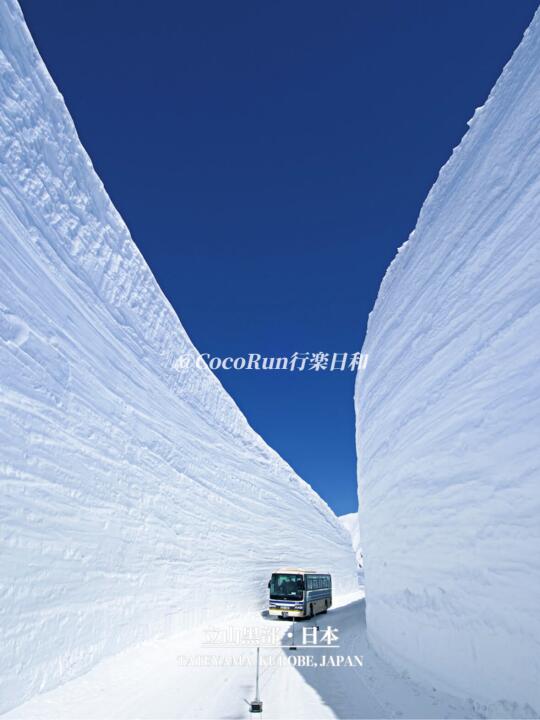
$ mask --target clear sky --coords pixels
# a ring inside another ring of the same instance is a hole
[[[283,356],[296,352],[353,352],[361,349],[367,318],[386,267],[415,224],[419,209],[439,170],[459,142],[476,107],[481,105],[533,16],[535,0],[353,0],[335,3],[315,0],[152,0],[22,0],[21,4],[35,41],[66,101],[87,151],[134,239],[198,349],[220,356],[254,353]],[[340,514],[357,509],[353,399],[353,372],[220,372],[216,373],[254,427]]]

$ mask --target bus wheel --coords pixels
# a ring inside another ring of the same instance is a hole
[[[323,613],[327,613],[328,607],[328,600],[325,600],[325,608],[323,612]]]
[[[310,613],[309,618],[313,618],[315,613],[314,612],[314,608],[312,602],[310,605]]]

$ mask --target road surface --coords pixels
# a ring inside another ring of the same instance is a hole
[[[275,720],[308,720],[330,718],[479,718],[472,705],[412,682],[406,672],[399,672],[377,656],[369,646],[366,633],[364,596],[362,591],[338,599],[330,611],[311,620],[296,622],[294,627],[296,650],[291,649],[293,626],[291,622],[269,618],[264,611],[223,621],[188,632],[139,644],[100,663],[87,674],[35,698],[4,715],[5,720],[61,720],[114,718],[118,720],[145,719],[214,719],[251,718],[248,703],[254,696],[256,644],[261,648],[260,694],[264,704],[263,718]]]

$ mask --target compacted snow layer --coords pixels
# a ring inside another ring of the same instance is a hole
[[[337,517],[350,536],[353,549],[358,564],[362,565],[363,562],[359,524],[359,516],[358,512],[354,512]]]
[[[370,319],[363,351],[371,357],[368,370],[358,375],[356,393],[359,498],[365,566],[368,633],[375,647],[387,657],[437,685],[488,703],[502,699],[540,712],[540,342],[540,18],[538,13],[483,108],[476,110],[469,131],[444,168],[424,204],[416,228],[387,271]]]
[[[355,563],[348,536],[328,507],[253,430],[212,373],[203,367],[178,373],[173,367],[178,354],[194,349],[106,193],[78,139],[63,100],[44,67],[14,0],[2,0],[0,7],[0,442],[0,637],[0,711],[84,671],[103,657],[158,632],[192,626],[225,609],[241,612],[264,600],[268,575],[275,565],[303,563],[333,572],[336,590],[355,588]]]

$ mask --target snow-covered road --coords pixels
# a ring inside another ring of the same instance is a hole
[[[412,683],[406,674],[400,674],[377,656],[368,645],[364,615],[364,596],[362,591],[339,598],[328,614],[295,624],[297,651],[289,650],[292,623],[270,619],[262,612],[227,618],[215,618],[216,623],[169,637],[141,643],[98,664],[89,673],[54,690],[36,697],[3,716],[7,720],[50,719],[149,718],[250,718],[247,701],[254,697],[254,666],[232,664],[254,662],[256,642],[261,645],[261,697],[264,703],[264,717],[280,719],[347,718],[462,718],[479,716],[472,705]],[[333,666],[339,657],[363,656],[363,666]],[[322,636],[329,625],[338,637],[328,645]],[[299,667],[299,659],[311,657],[312,667]],[[313,647],[313,626],[318,626],[317,647]],[[307,631],[306,644],[302,647],[302,629]]]

